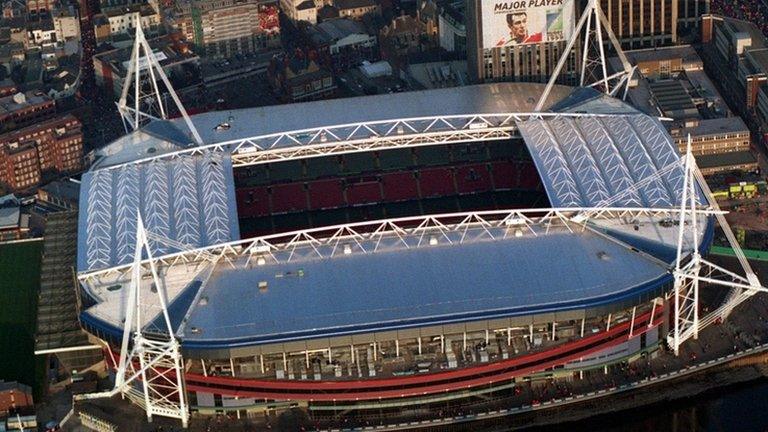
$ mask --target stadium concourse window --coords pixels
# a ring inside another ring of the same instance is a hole
[[[237,385],[244,388],[278,384],[260,379],[277,379],[300,380],[309,390],[325,381],[371,378],[393,378],[416,377],[423,373],[468,368],[501,361],[523,362],[527,355],[536,353],[539,359],[554,358],[570,353],[589,342],[615,347],[595,357],[588,354],[575,359],[588,366],[595,361],[604,361],[612,356],[623,358],[629,349],[643,349],[658,342],[658,331],[650,325],[652,310],[661,308],[650,300],[609,313],[551,322],[534,322],[532,317],[529,324],[498,328],[477,326],[489,324],[481,321],[470,324],[476,329],[444,334],[425,333],[420,336],[378,340],[379,336],[359,335],[372,342],[351,344],[347,342],[338,344],[331,343],[325,348],[247,355],[231,358],[205,359],[188,363],[193,377],[187,379],[196,386],[201,376],[222,376],[257,380],[249,384],[246,380]],[[659,325],[660,314],[653,319],[654,325]],[[339,392],[353,390],[346,387]],[[387,381],[379,381],[383,387]]]
[[[441,145],[317,157],[235,168],[236,192],[241,236],[248,237],[292,230],[387,218],[462,211],[520,208],[547,205],[540,178],[521,138],[495,142]]]

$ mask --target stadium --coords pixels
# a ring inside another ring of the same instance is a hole
[[[200,114],[190,117],[205,146],[193,145],[183,119],[154,121],[102,149],[92,169],[82,177],[78,237],[78,274],[84,301],[81,323],[90,334],[104,342],[110,365],[118,368],[121,344],[125,351],[128,322],[152,340],[177,340],[183,360],[180,382],[191,412],[248,415],[297,405],[316,415],[438,407],[457,400],[470,400],[513,389],[516,382],[556,374],[571,374],[652,353],[666,340],[672,319],[670,305],[684,177],[680,154],[660,121],[596,90],[554,86],[544,111],[535,112],[534,105],[545,86],[532,83],[501,83]],[[702,217],[683,242],[706,253],[714,235],[714,221]],[[145,240],[151,255],[136,249]],[[129,288],[137,280],[135,298]]]

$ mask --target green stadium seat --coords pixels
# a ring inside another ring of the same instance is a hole
[[[445,197],[426,199],[422,200],[422,206],[425,214],[455,213],[459,211],[459,206],[457,201],[457,197]]]
[[[348,173],[362,173],[376,170],[374,153],[368,152],[364,152],[362,153],[352,153],[343,155],[342,159],[343,161],[343,172]]]
[[[450,163],[450,150],[445,146],[440,145],[436,146],[423,146],[416,149],[418,165],[423,166],[435,166],[446,165]]]
[[[487,143],[490,161],[501,161],[519,158],[522,145],[512,141],[496,141]]]
[[[406,201],[394,203],[389,203],[382,205],[386,213],[386,218],[394,218],[412,216],[420,215],[422,211],[420,206],[419,201],[413,200],[415,201]]]
[[[341,172],[341,165],[338,156],[326,156],[324,157],[310,158],[306,160],[306,173],[308,179],[316,179],[325,177],[336,176]]]
[[[272,216],[261,216],[263,217],[241,218],[239,221],[239,225],[241,238],[246,238],[270,234],[274,232],[272,222]]]
[[[473,194],[463,195],[458,197],[458,200],[460,211],[475,211],[492,210],[496,208],[493,192],[484,192]]]
[[[343,224],[348,223],[348,210],[345,208],[341,208],[337,209],[330,209],[314,211],[310,213],[313,228]]]
[[[451,146],[452,158],[454,162],[464,162],[485,161],[488,159],[487,148],[483,143],[470,143],[466,144],[458,144]]]
[[[296,181],[303,179],[304,177],[302,161],[294,160],[295,161],[275,162],[269,164],[269,168],[270,182],[275,183],[275,182]]]
[[[369,205],[365,206],[361,206],[350,208],[349,211],[350,222],[360,222],[377,220],[386,218],[384,210],[381,205]]]
[[[394,170],[401,170],[408,167],[414,166],[414,157],[411,149],[396,149],[390,150],[380,151],[378,156],[380,169],[383,171]]]
[[[305,229],[310,227],[309,213],[305,212],[300,212],[298,213],[290,213],[273,216],[274,224],[276,232],[284,232]]]

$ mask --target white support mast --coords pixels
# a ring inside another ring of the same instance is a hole
[[[167,111],[162,101],[163,95],[160,89],[158,79],[160,80],[179,111],[196,145],[203,145],[203,141],[167,77],[146,39],[140,24],[140,17],[135,16],[136,30],[135,39],[127,72],[118,104],[118,110],[122,117],[126,129],[136,130],[151,120],[168,119]]]
[[[112,391],[74,396],[76,400],[97,399],[121,394],[145,409],[149,422],[156,415],[180,419],[184,428],[188,427],[189,413],[184,380],[184,366],[179,342],[176,336],[169,317],[165,285],[160,277],[148,243],[149,239],[140,215],[138,216],[134,260],[130,268],[131,280],[128,290],[123,334],[114,387]],[[158,305],[149,299],[142,300],[142,291],[150,296],[156,296],[162,313],[154,321],[159,321],[159,330],[147,332],[148,323],[142,318],[142,311],[151,310]],[[142,262],[145,253],[152,279],[142,282],[142,277],[146,270]]]
[[[687,149],[684,159],[684,187],[680,204],[677,252],[674,270],[674,288],[671,301],[674,316],[671,330],[668,336],[668,344],[677,356],[681,346],[689,338],[696,339],[700,330],[719,319],[724,319],[743,301],[758,292],[768,292],[761,284],[742,251],[721,211],[714,200],[710,200],[711,193],[697,166],[691,150],[691,140],[689,135]],[[713,214],[721,227],[743,270],[744,276],[734,273],[706,260],[701,256],[698,243],[699,233],[699,221],[708,214]],[[701,283],[729,288],[731,293],[722,305],[704,317],[700,319],[699,288]],[[704,202],[698,203],[699,187],[703,193]],[[700,208],[705,206],[714,211]]]
[[[629,62],[622,50],[620,44],[611,29],[610,24],[601,9],[597,0],[589,0],[587,5],[579,20],[571,37],[562,53],[545,89],[537,103],[535,111],[542,110],[550,93],[560,76],[573,51],[577,41],[582,36],[580,76],[579,85],[583,87],[595,87],[612,96],[617,96],[622,89],[621,97],[625,98],[631,77],[636,69]],[[609,75],[607,61],[605,54],[605,35],[612,45],[622,64],[623,70]]]

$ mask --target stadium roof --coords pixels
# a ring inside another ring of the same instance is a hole
[[[211,144],[289,131],[363,122],[410,118],[472,114],[516,113],[532,112],[545,86],[537,83],[495,83],[460,87],[316,101],[311,102],[202,113],[190,117],[205,144]],[[149,126],[120,138],[98,153],[103,158],[95,164],[97,168],[120,164],[133,160],[175,151],[191,145],[193,141],[182,119],[162,121],[162,127]],[[573,88],[555,85],[550,95],[550,104],[558,101],[570,94]],[[611,102],[603,102],[604,107]],[[627,107],[622,103],[617,106]]]
[[[357,254],[333,260],[311,259],[255,268],[251,271],[233,270],[220,265],[202,291],[208,305],[192,307],[183,338],[188,342],[247,339],[264,343],[311,337],[327,337],[360,330],[379,331],[418,325],[432,325],[564,309],[567,305],[584,304],[649,283],[666,275],[665,265],[602,237],[590,234],[573,234],[563,231],[538,237],[530,236],[436,247],[371,254]],[[267,282],[267,289],[261,293],[258,287],[261,281]],[[551,259],[552,249],[558,249],[558,260]],[[194,326],[200,333],[190,332]]]
[[[671,138],[658,120],[640,113],[620,116],[604,117],[582,117],[533,119],[519,123],[520,131],[534,159],[553,207],[595,207],[599,206],[667,208],[679,205],[679,194],[682,189],[683,171],[678,151]],[[668,167],[664,174],[658,175],[663,169]]]
[[[667,262],[653,255],[674,255],[673,247],[659,243],[625,242],[591,229],[573,231],[561,223],[543,223],[526,227],[519,233],[507,235],[510,227],[503,223],[490,226],[472,226],[440,234],[425,241],[420,231],[362,239],[348,251],[339,243],[303,243],[264,255],[265,261],[260,263],[248,252],[237,258],[196,266],[169,266],[161,274],[168,293],[170,322],[186,348],[213,349],[363,333],[588,308],[657,294],[672,279]],[[101,302],[84,312],[84,323],[116,336],[120,334],[120,324],[125,312],[128,278],[114,274],[102,276],[89,290]],[[158,301],[149,293],[151,280],[142,280],[143,315],[149,318],[148,331],[161,331]],[[652,229],[677,233],[673,226],[653,224]]]
[[[181,248],[190,249],[239,239],[232,166],[229,156],[218,153],[208,153],[203,156],[186,156],[169,160],[158,160],[145,164],[129,164],[116,169],[91,171],[83,175],[80,202],[78,249],[78,269],[82,271],[103,269],[127,263],[132,260],[136,239],[136,225],[139,208],[144,216],[147,229],[154,234],[171,240],[174,244],[153,244],[153,252],[160,255],[177,251]]]
[[[200,346],[276,342],[285,340],[509,316],[591,306],[656,289],[670,280],[668,268],[678,230],[655,215],[609,217],[593,223],[590,229],[571,230],[563,225],[527,226],[531,231],[508,236],[509,226],[498,225],[494,236],[486,224],[450,234],[461,236],[445,244],[439,238],[435,247],[410,248],[407,239],[391,237],[390,249],[369,246],[365,253],[320,254],[317,241],[298,242],[285,260],[279,261],[270,245],[266,263],[256,264],[244,241],[217,246],[238,239],[232,163],[227,152],[204,152],[121,165],[144,154],[128,144],[133,138],[112,145],[106,165],[117,164],[114,169],[98,169],[83,176],[78,246],[78,267],[84,279],[94,271],[131,263],[133,253],[137,210],[141,208],[148,231],[170,239],[170,244],[150,241],[155,257],[163,255],[161,276],[169,297],[171,319],[186,343]],[[554,110],[578,115],[538,115],[514,120],[534,159],[553,208],[618,207],[676,209],[682,184],[680,157],[666,130],[654,119],[617,100],[592,91],[556,87]],[[530,112],[542,87],[528,84],[491,84],[478,86],[202,114],[192,118],[207,144],[252,135],[377,120],[436,115],[463,115]],[[84,283],[98,304],[85,312],[82,319],[119,333],[129,278],[124,266],[121,271],[101,272]],[[130,135],[142,135],[144,146],[180,148],[178,121],[170,121]],[[224,259],[202,259],[202,251],[179,252],[206,246],[205,253],[235,254]],[[144,317],[157,316],[159,305],[147,304]],[[225,121],[231,126],[218,132],[215,126]],[[149,292],[151,283],[145,279],[141,289]],[[150,302],[155,296],[147,293],[140,296]],[[266,292],[258,288],[266,281]]]

